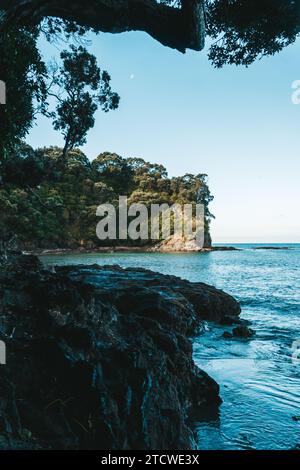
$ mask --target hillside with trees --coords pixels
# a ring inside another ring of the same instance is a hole
[[[96,237],[96,226],[99,219],[96,215],[96,209],[100,204],[111,203],[117,208],[119,195],[127,196],[129,205],[133,203],[143,203],[150,209],[150,204],[203,203],[206,209],[206,244],[210,246],[209,223],[212,216],[209,211],[209,204],[212,199],[205,174],[187,174],[181,177],[169,177],[166,169],[163,165],[146,162],[141,158],[124,158],[114,153],[102,153],[91,161],[78,149],[70,150],[63,159],[63,149],[53,147],[34,150],[26,144],[21,144],[13,157],[7,160],[2,167],[2,181],[0,189],[0,238],[5,246],[27,249],[48,248],[71,248],[84,247],[88,249],[100,246],[131,245],[138,246],[147,242],[143,240],[101,241]],[[29,176],[24,179],[24,174]]]
[[[215,68],[230,64],[248,66],[261,57],[275,54],[296,41],[300,30],[300,0],[121,0],[117,2],[108,0],[93,0],[87,3],[80,0],[58,2],[54,0],[0,0],[0,79],[7,84],[6,106],[0,106],[0,194],[1,202],[0,237],[4,245],[15,240],[17,245],[32,247],[95,246],[95,208],[104,201],[116,203],[117,194],[129,195],[129,202],[159,203],[166,202],[204,202],[206,209],[206,243],[210,244],[209,231],[210,214],[208,207],[211,198],[205,175],[185,175],[179,178],[168,178],[166,169],[135,158],[125,159],[117,155],[101,154],[91,163],[78,148],[86,142],[89,130],[93,128],[97,109],[107,112],[118,109],[120,97],[111,87],[111,76],[97,64],[97,58],[88,51],[86,39],[88,33],[142,31],[147,33],[162,44],[182,52],[188,49],[202,50],[209,37],[208,57]],[[22,143],[40,114],[50,120],[55,130],[64,136],[64,149],[50,148],[34,150]],[[39,47],[40,38],[51,43],[56,42],[59,53],[52,64],[47,64]]]

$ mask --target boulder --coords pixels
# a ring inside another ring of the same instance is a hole
[[[234,337],[245,338],[249,338],[255,335],[255,331],[247,326],[243,325],[238,325],[240,326],[235,327],[232,332]]]

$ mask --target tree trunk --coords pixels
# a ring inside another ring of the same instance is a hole
[[[175,8],[159,3],[155,0],[91,0],[87,1],[83,0],[0,0],[0,29],[7,28],[14,24],[38,23],[44,17],[57,17],[67,20],[74,21],[81,25],[91,27],[98,31],[117,33],[129,31],[144,31],[164,45],[183,52],[187,49],[202,50],[204,46],[205,32],[205,15],[204,0],[182,0],[182,8]]]
[[[69,149],[70,139],[68,135],[65,140],[65,144],[63,150],[61,159],[64,163],[65,162],[68,154]]]

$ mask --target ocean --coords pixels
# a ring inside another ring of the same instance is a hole
[[[171,274],[193,281],[206,282],[231,294],[241,303],[242,311],[241,318],[249,320],[256,334],[252,340],[226,339],[221,336],[229,327],[212,325],[208,322],[203,333],[194,339],[194,359],[198,366],[203,369],[220,384],[220,392],[223,402],[218,411],[207,409],[201,416],[193,416],[193,424],[197,438],[196,448],[213,450],[222,449],[265,449],[269,450],[300,449],[300,349],[298,361],[294,342],[299,340],[300,347],[300,244],[283,244],[277,245],[233,244],[239,251],[220,251],[204,253],[182,253],[176,254],[146,253],[69,254],[45,255],[40,258],[47,264],[117,264],[123,267],[141,267],[166,274]],[[287,248],[272,250],[266,248],[271,246]]]

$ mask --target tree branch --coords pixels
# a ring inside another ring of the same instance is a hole
[[[204,0],[182,0],[182,8],[174,8],[153,0],[91,0],[87,1],[83,0],[0,0],[0,31],[13,25],[30,24],[35,24],[45,17],[58,17],[65,20],[74,21],[81,25],[90,27],[98,31],[117,33],[132,31],[142,31],[146,32],[162,44],[183,52],[187,49],[202,50],[204,46],[205,32],[205,17]]]

